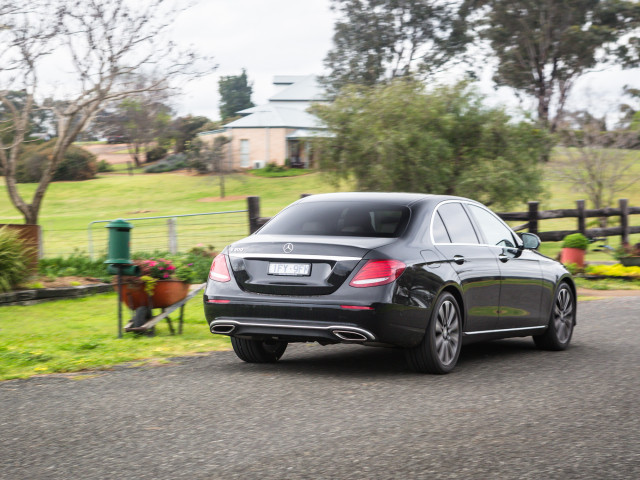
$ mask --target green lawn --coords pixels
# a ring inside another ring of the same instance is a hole
[[[23,378],[39,374],[59,372],[70,372],[108,367],[126,362],[161,360],[170,357],[230,349],[229,338],[211,334],[204,319],[201,297],[197,296],[186,304],[183,335],[171,336],[166,321],[161,321],[156,328],[156,336],[150,337],[124,333],[122,340],[117,338],[117,295],[112,293],[77,299],[48,302],[30,306],[10,306],[0,307],[0,380]],[[123,307],[123,324],[130,319],[130,311]],[[177,329],[178,311],[171,316]]]
[[[87,229],[90,222],[100,220],[240,210],[247,209],[246,196],[258,195],[261,199],[261,216],[271,216],[290,203],[300,198],[300,194],[329,192],[336,190],[326,182],[322,174],[314,173],[297,177],[273,178],[263,178],[246,174],[233,175],[226,178],[226,199],[219,199],[220,191],[217,177],[189,175],[183,172],[171,173],[126,176],[104,174],[93,180],[81,182],[57,182],[50,185],[40,215],[40,222],[43,232],[45,256],[56,256],[63,252],[68,255],[76,248],[88,252]],[[23,223],[23,218],[10,202],[3,181],[0,186],[0,223]],[[246,224],[234,234],[225,236],[225,244],[249,234]],[[35,184],[20,184],[18,190],[29,199],[35,189]],[[218,249],[224,246],[215,238],[210,238],[202,243],[215,245]],[[95,230],[105,235],[101,224]],[[131,237],[135,241],[136,230]]]

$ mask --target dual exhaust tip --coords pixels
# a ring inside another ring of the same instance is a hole
[[[227,335],[231,333],[235,330],[236,326],[237,325],[231,324],[213,324],[210,328],[211,333],[216,334],[225,334]]]
[[[331,332],[334,336],[343,341],[348,342],[365,342],[371,339],[361,333],[356,331],[344,329],[332,329]],[[236,324],[226,323],[214,323],[210,328],[211,333],[227,335],[231,334],[236,328]]]
[[[347,330],[332,330],[331,333],[340,339],[344,341],[355,342],[364,342],[370,340],[366,336],[361,333],[355,331]]]

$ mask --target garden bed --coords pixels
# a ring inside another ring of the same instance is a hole
[[[0,293],[0,307],[4,306],[21,305],[31,305],[47,301],[82,297],[99,293],[111,292],[113,289],[112,285],[108,283],[93,283],[93,284],[70,286],[64,286],[49,288],[42,288],[18,290],[4,293]]]

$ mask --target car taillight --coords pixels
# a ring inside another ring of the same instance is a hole
[[[397,279],[405,270],[406,266],[403,262],[395,260],[369,260],[360,270],[350,283],[350,286],[359,288],[364,287],[369,287],[388,284]]]
[[[209,274],[209,279],[219,282],[227,282],[231,279],[227,265],[226,256],[222,254],[218,254],[214,259],[211,266]]]

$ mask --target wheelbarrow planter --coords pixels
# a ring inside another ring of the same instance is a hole
[[[181,281],[173,280],[158,280],[155,284],[154,292],[152,296],[148,295],[145,290],[145,285],[143,282],[137,283],[130,283],[121,285],[121,297],[126,305],[131,309],[135,310],[143,306],[149,308],[166,308],[184,299],[188,295],[189,289],[189,284]]]

